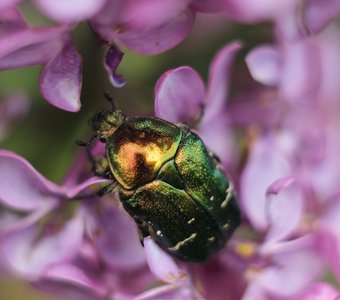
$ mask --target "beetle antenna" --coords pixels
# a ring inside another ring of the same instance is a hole
[[[85,141],[77,140],[75,142],[78,146],[85,147],[87,147],[91,145],[94,139],[98,138],[96,137],[98,136],[94,135],[90,138],[90,140],[86,142]]]
[[[104,97],[105,97],[107,101],[109,101],[112,107],[112,111],[116,111],[117,108],[115,102],[113,98],[108,92],[104,92]]]

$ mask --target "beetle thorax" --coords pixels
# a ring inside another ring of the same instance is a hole
[[[108,140],[106,144],[107,148],[109,161],[112,173],[123,188],[129,190],[134,189],[154,179],[165,162],[173,158],[178,147],[181,136],[180,131],[176,126],[171,126],[167,123],[159,120],[151,119],[135,118],[137,119],[127,119],[114,133]]]

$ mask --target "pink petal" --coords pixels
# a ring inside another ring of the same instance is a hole
[[[265,20],[272,19],[280,15],[284,11],[289,10],[296,2],[296,0],[281,0],[277,1],[265,0],[257,1],[259,0],[226,0],[225,11],[227,15],[234,19],[239,20],[246,22],[257,22]]]
[[[128,48],[140,54],[149,55],[153,55],[164,52],[174,47],[184,39],[192,28],[194,21],[194,14],[190,10],[186,10],[175,18],[170,19],[169,21],[158,26],[150,28],[137,30],[128,30],[119,34],[112,32],[115,35],[107,36],[106,39],[109,40],[114,39],[119,41]]]
[[[200,113],[201,106],[203,105],[205,93],[204,83],[198,73],[190,67],[184,66],[168,71],[162,75],[156,83],[155,92],[155,112],[156,116],[174,123],[183,123],[185,124],[198,117]]]
[[[309,0],[304,3],[304,13],[303,20],[304,18],[304,23],[309,33],[316,33],[320,31],[335,17],[339,14],[340,10],[340,2],[337,0]]]
[[[305,290],[301,293],[293,298],[292,300],[335,300],[340,296],[339,293],[334,287],[327,283],[323,282],[316,282],[311,285]]]
[[[241,189],[240,198],[244,211],[254,226],[260,230],[265,230],[268,226],[266,206],[266,191],[270,184],[282,177],[289,175],[289,163],[283,154],[278,141],[271,137],[267,137],[258,140],[253,144],[248,162],[241,176],[240,189]]]
[[[320,54],[319,45],[312,39],[304,39],[299,42],[291,43],[290,42],[284,43],[282,48],[284,65],[282,69],[281,76],[280,92],[282,98],[295,103],[302,99],[308,99],[309,102],[313,100],[319,91],[320,85],[322,82],[322,78],[320,74],[323,73],[320,58]]]
[[[296,4],[284,11],[280,12],[280,14],[276,16],[275,25],[276,25],[275,29],[277,37],[281,40],[290,43],[298,42],[304,39],[308,36],[308,32],[306,32],[305,26],[303,26],[301,18],[301,13],[302,8],[298,3],[294,3]]]
[[[141,294],[137,296],[134,300],[150,300],[171,299],[192,300],[192,299],[199,300],[204,300],[204,299],[192,286],[191,288],[189,284],[186,284],[182,286],[172,285],[167,285],[159,287],[154,288]]]
[[[204,143],[221,161],[223,165],[227,167],[227,170],[236,168],[239,161],[239,152],[237,149],[232,130],[231,129],[229,119],[229,115],[221,113],[213,119],[208,123],[204,124],[199,124],[197,128],[200,137],[204,142]]]
[[[18,3],[22,1],[20,0],[4,0],[0,1],[0,12],[1,12],[6,9],[12,7],[13,7]]]
[[[40,90],[45,99],[53,105],[64,110],[74,112],[79,111],[80,107],[80,95],[82,83],[81,64],[81,57],[75,48],[70,38],[68,39],[61,50],[44,68],[40,77]]]
[[[55,204],[59,200],[60,196],[64,196],[62,189],[39,174],[27,161],[13,153],[5,150],[0,150],[0,201],[5,205],[16,209],[29,211]]]
[[[76,22],[87,19],[93,16],[100,11],[106,2],[106,0],[71,0],[73,1],[65,0],[34,0],[36,4],[42,12],[51,18],[61,23],[71,23]]]
[[[314,241],[308,237],[303,237],[303,238],[284,243],[283,242],[281,247],[276,249],[276,251],[271,253],[270,257],[273,264],[260,273],[258,277],[259,283],[268,291],[276,295],[287,298],[301,291],[306,288],[321,274],[323,266],[322,261],[319,255],[316,251]]]
[[[256,280],[252,280],[247,287],[243,296],[242,295],[242,300],[252,300],[256,299],[267,300],[271,300],[270,296],[266,293],[265,289],[259,284],[258,280],[254,279]]]
[[[250,72],[253,78],[259,82],[266,85],[273,86],[277,85],[280,81],[281,69],[281,65],[282,63],[280,54],[278,50],[274,46],[264,45],[258,47],[254,49],[247,55],[246,60],[247,65]]]
[[[227,98],[229,91],[229,82],[231,69],[234,59],[234,57],[239,49],[241,48],[241,44],[238,42],[232,42],[220,50],[215,56],[210,66],[209,73],[209,79],[207,95],[206,100],[206,105],[201,123],[204,125],[214,119],[224,108],[226,104]]]
[[[99,295],[103,295],[106,291],[103,284],[98,281],[100,280],[94,280],[94,278],[90,278],[82,269],[72,264],[68,263],[60,263],[62,264],[53,265],[46,270],[43,280],[49,280],[61,283],[71,284],[79,288],[83,288],[92,291],[97,292],[95,293]]]
[[[80,218],[75,218],[65,224],[63,229],[57,233],[51,235],[41,236],[40,229],[39,227],[30,227],[21,231],[15,232],[8,235],[2,239],[1,248],[2,257],[6,260],[9,267],[14,273],[21,277],[28,279],[36,279],[42,276],[49,267],[58,263],[62,263],[71,258],[79,251],[83,236],[83,220]]]
[[[269,244],[282,240],[291,234],[298,226],[303,214],[303,196],[300,188],[293,177],[286,177],[278,180],[269,186],[266,194],[267,202],[267,213],[269,226],[269,230],[266,237],[266,243]]]
[[[175,283],[179,284],[184,282],[187,278],[187,274],[182,271],[177,265],[172,258],[172,257],[162,250],[150,237],[145,237],[144,242],[145,252],[148,264],[150,269],[154,275],[165,282],[174,284]]]
[[[7,35],[25,29],[29,28],[28,27],[24,19],[20,13],[15,7],[10,7],[12,8],[0,10],[0,18],[1,22],[0,27],[0,39],[1,39]],[[4,2],[2,1],[0,5]]]

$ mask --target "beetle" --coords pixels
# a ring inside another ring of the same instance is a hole
[[[216,156],[209,151],[197,134],[185,126],[180,124],[176,125],[158,118],[144,117],[126,117],[115,106],[112,100],[112,110],[102,109],[90,119],[90,124],[95,133],[91,140],[98,139],[105,144],[106,152],[106,157],[99,159],[92,159],[95,163],[94,170],[96,174],[113,180],[112,184],[105,187],[103,193],[109,193],[118,187],[120,199],[124,208],[131,216],[138,227],[142,245],[144,237],[149,236],[167,252],[182,261],[198,263],[206,261],[223,247],[240,223],[240,213],[237,203],[233,186],[224,173]]]

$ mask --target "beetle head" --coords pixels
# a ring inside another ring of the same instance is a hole
[[[124,116],[120,110],[112,109],[114,110],[101,109],[103,110],[98,111],[90,120],[90,125],[95,133],[95,137],[99,139],[100,141],[105,142],[106,142],[107,138],[109,138],[120,124],[124,121],[125,117]]]

